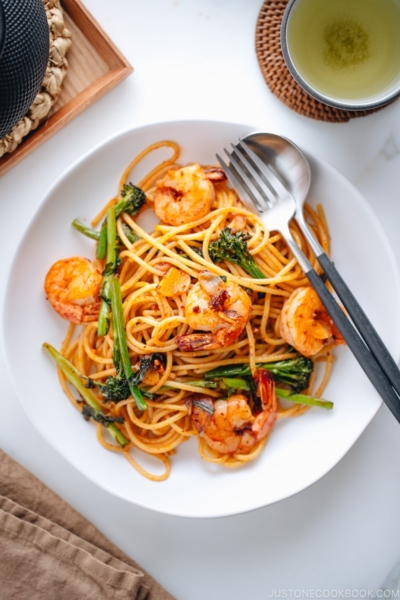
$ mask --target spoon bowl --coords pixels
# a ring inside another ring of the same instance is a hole
[[[262,160],[270,166],[294,199],[296,204],[297,213],[302,212],[302,208],[309,191],[311,182],[311,170],[307,159],[298,147],[292,142],[286,138],[275,134],[260,132],[254,132],[242,138],[259,157]]]

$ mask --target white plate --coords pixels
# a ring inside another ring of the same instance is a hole
[[[74,165],[60,178],[43,201],[22,240],[13,264],[6,294],[4,317],[4,344],[9,370],[19,399],[30,420],[47,441],[88,478],[110,492],[136,504],[167,514],[191,517],[217,517],[240,513],[261,507],[293,495],[315,482],[332,468],[352,446],[378,410],[381,400],[347,348],[339,348],[332,377],[324,395],[336,404],[331,412],[314,408],[300,418],[279,421],[261,457],[247,466],[237,470],[228,470],[202,461],[197,452],[197,442],[193,439],[180,447],[172,460],[172,474],[166,482],[154,483],[140,476],[121,456],[106,451],[97,442],[94,427],[87,423],[71,405],[61,390],[54,365],[41,348],[45,340],[58,348],[68,326],[46,302],[43,290],[44,277],[50,265],[59,258],[75,255],[93,256],[93,242],[76,232],[70,225],[74,217],[89,219],[115,194],[120,175],[133,156],[152,142],[172,138],[182,146],[182,162],[215,163],[215,155],[237,138],[257,129],[246,125],[204,121],[183,121],[146,126],[118,135],[95,149]],[[358,191],[338,172],[320,159],[309,156],[313,173],[310,203],[323,202],[332,236],[332,254],[336,265],[353,290],[395,357],[399,357],[399,284],[397,267],[387,240],[373,213]],[[148,159],[141,172],[149,168],[152,159]]]

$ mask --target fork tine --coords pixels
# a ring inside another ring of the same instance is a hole
[[[261,213],[270,208],[269,202],[266,196],[260,192],[258,188],[255,185],[245,169],[243,168],[238,160],[224,148],[224,150],[230,160],[230,166],[233,166],[236,172],[239,176],[243,182],[248,193],[253,200],[256,205]]]
[[[258,210],[260,210],[256,201],[249,193],[244,186],[243,186],[239,177],[234,170],[234,169],[227,165],[223,159],[216,153],[216,157],[234,189],[238,194],[241,200],[249,207],[252,212],[255,204]]]
[[[233,144],[231,144],[234,152],[243,164],[248,170],[252,180],[259,190],[263,195],[267,196],[269,208],[273,206],[279,198],[279,197],[275,190],[271,186],[269,182],[264,181],[264,178],[261,178],[260,175],[246,155],[246,153],[241,151],[238,147]]]
[[[265,209],[259,203],[256,197],[252,194],[250,190],[237,172],[232,164],[228,167],[217,154],[220,161],[221,167],[222,165],[233,187],[238,193],[240,198],[251,212],[257,211],[262,214]]]
[[[259,171],[265,182],[278,196],[285,196],[289,193],[279,178],[275,173],[272,168],[259,158],[259,157],[249,146],[245,141],[240,138],[237,145],[244,149],[247,155],[252,161],[255,165]]]

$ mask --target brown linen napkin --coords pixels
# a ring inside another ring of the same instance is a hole
[[[0,450],[0,582],[2,600],[79,600],[175,600],[169,594],[131,559],[115,546],[88,521],[34,476]]]

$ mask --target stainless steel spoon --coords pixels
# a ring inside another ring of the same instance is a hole
[[[400,372],[395,362],[365,313],[309,228],[304,217],[303,206],[308,194],[311,182],[311,169],[306,157],[294,143],[284,137],[269,133],[257,132],[246,136],[242,139],[257,155],[268,169],[264,171],[264,176],[268,181],[272,200],[275,196],[277,203],[282,195],[289,192],[295,203],[295,217],[305,237],[323,270],[359,332],[383,371],[396,391],[400,395]]]

